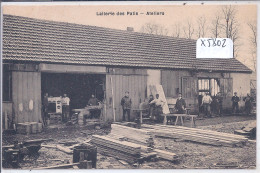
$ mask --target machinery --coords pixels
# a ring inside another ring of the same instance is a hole
[[[12,167],[13,168],[17,168],[19,167],[19,163],[23,160],[25,156],[33,157],[37,157],[38,153],[38,152],[41,148],[41,143],[52,140],[52,139],[45,140],[41,139],[36,139],[38,140],[29,140],[22,142],[18,143],[18,141],[16,141],[15,140],[14,145],[4,146],[2,147],[3,161],[2,159],[3,166],[4,168],[8,168]]]

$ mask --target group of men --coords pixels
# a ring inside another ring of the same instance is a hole
[[[223,98],[220,92],[217,95],[212,98],[209,93],[205,93],[205,95],[203,95],[200,107],[203,107],[204,117],[212,117],[213,114],[217,116],[222,116],[223,114]],[[166,102],[162,100],[159,96],[157,93],[155,99],[151,94],[148,101],[149,105],[149,112],[150,118],[155,120],[158,121],[162,121],[163,116],[159,116],[162,114],[162,108],[163,106]],[[130,113],[132,102],[131,98],[129,96],[129,91],[125,92],[125,96],[121,99],[121,104],[123,111],[123,121],[126,121],[126,113],[128,116],[128,121],[130,121]],[[182,94],[180,93],[179,92],[174,109],[174,113],[181,114],[185,114],[186,112],[186,103],[184,99],[182,98]],[[243,100],[245,101],[245,111],[247,115],[251,114],[253,98],[248,94],[247,95]],[[234,95],[231,100],[232,102],[232,113],[238,113],[239,109],[238,102],[239,104],[240,99],[237,95],[237,92],[235,92]]]
[[[211,117],[212,115],[213,114],[217,116],[222,116],[223,112],[222,113],[223,102],[223,98],[221,95],[221,93],[218,93],[212,100],[212,97],[208,94],[210,93],[206,93],[202,98],[202,102],[200,106],[202,106],[204,110],[205,117]],[[241,101],[240,97],[237,96],[237,92],[234,92],[234,96],[231,98],[232,104],[232,114],[236,114],[239,113],[239,102]],[[250,115],[253,107],[252,104],[252,103],[254,99],[248,94],[247,95],[243,100],[245,103],[245,113],[248,115]]]
[[[149,106],[149,112],[150,118],[156,121],[160,122],[164,119],[162,118],[164,117],[160,116],[163,112],[162,109],[163,109],[163,105],[167,103],[161,99],[159,95],[160,94],[156,94],[155,99],[152,94],[151,96],[150,94],[148,102]],[[132,105],[132,101],[130,97],[129,96],[129,92],[127,91],[126,90],[125,95],[121,100],[121,104],[123,111],[123,121],[126,121],[126,115],[127,113],[128,117],[127,121],[130,121],[130,112]],[[176,101],[175,108],[175,112],[180,114],[185,113],[186,109],[186,103],[184,99],[182,98],[182,94],[180,93],[178,94],[178,98]]]
[[[70,98],[66,95],[68,94],[64,94],[61,98],[62,110],[62,120],[63,122],[67,122],[70,118]],[[47,125],[47,119],[51,118],[50,117],[49,115],[50,111],[48,97],[49,99],[49,97],[48,93],[45,93],[43,100],[43,107],[42,105],[43,112],[43,119],[44,125]],[[94,94],[92,94],[90,99],[88,101],[87,106],[98,106],[100,101],[96,98]],[[100,115],[101,111],[97,109],[92,109],[91,111],[90,109],[90,113],[89,117],[92,118],[98,118]]]

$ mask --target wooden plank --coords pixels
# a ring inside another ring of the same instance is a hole
[[[32,75],[33,81],[36,81],[33,84],[34,88],[33,90],[33,94],[34,106],[32,118],[34,120],[32,121],[39,122],[39,117],[38,119],[39,115],[41,118],[41,111],[39,111],[39,102],[40,98],[39,100],[38,96],[41,95],[41,90],[39,90],[39,85],[41,85],[41,81],[39,81],[38,76],[39,73],[33,73]],[[42,122],[41,120],[40,122]]]
[[[64,147],[60,145],[55,146],[58,147],[56,148],[68,154],[73,154],[73,151],[67,147]]]
[[[232,134],[220,132],[209,130],[198,129],[195,129],[191,131],[195,131],[202,134],[213,134],[218,136],[222,136],[222,137],[224,136],[228,138],[232,138],[244,140],[246,140],[248,139],[244,137],[239,135]],[[179,127],[175,127],[183,130],[185,129],[186,130],[191,130],[191,129],[187,127],[183,127],[177,126]]]
[[[39,72],[37,73],[36,74],[38,83],[37,81],[38,86],[37,84],[37,90],[35,90],[36,100],[37,105],[35,111],[36,109],[36,115],[33,117],[36,117],[35,121],[42,122],[43,122],[41,114],[42,110],[42,106],[41,91],[41,73]]]
[[[176,154],[174,153],[169,152],[167,151],[156,149],[154,149],[154,153],[155,151],[159,157],[164,159],[167,160],[172,161],[176,161],[178,158]]]
[[[168,134],[170,133],[170,136],[174,135],[178,136],[179,134],[183,135],[183,139],[185,135],[186,136],[195,137],[195,141],[197,137],[198,138],[201,138],[210,140],[215,139],[213,140],[221,141],[229,143],[231,142],[235,144],[236,143],[240,143],[243,141],[239,140],[238,140],[230,138],[226,138],[217,136],[210,134],[199,134],[187,132],[180,130],[175,129],[174,131],[169,132],[168,129],[160,129],[162,130],[157,129],[156,131],[160,131],[165,130],[164,134]],[[163,135],[166,136],[168,135]]]
[[[13,105],[12,105],[15,117],[14,120],[15,123],[18,123],[18,85],[19,87],[18,82],[18,73],[16,72],[12,72],[12,95]]]
[[[24,119],[23,121],[25,122],[29,122],[28,111],[28,87],[27,89],[28,85],[27,87],[28,83],[28,72],[19,72],[22,73],[22,98],[23,108],[22,115]]]
[[[35,104],[34,101],[33,94],[34,96],[33,80],[33,72],[27,72],[27,78],[28,82],[27,83],[28,103],[28,122],[33,122],[33,113]],[[35,82],[37,82],[36,80]]]
[[[239,135],[232,134],[220,132],[218,132],[210,130],[206,130],[194,128],[185,127],[181,126],[176,126],[162,125],[150,126],[152,125],[143,124],[142,127],[155,128],[163,128],[161,127],[171,128],[173,130],[178,129],[187,130],[191,132],[194,132],[204,134],[212,134],[222,136],[230,137],[234,138],[247,140],[248,139],[244,137]]]
[[[120,84],[120,80],[122,80],[121,77],[121,75],[115,75],[115,89],[114,91],[116,92],[114,92],[116,100],[115,101],[116,107],[115,105],[116,109],[116,118],[117,116],[116,120],[119,121],[120,121],[121,103],[120,105],[121,99],[120,97],[121,93],[119,93],[120,88],[121,88]]]
[[[238,144],[244,144],[242,143],[247,141],[245,140],[241,140],[228,137],[218,136],[214,135],[216,134],[211,134],[210,132],[202,134],[194,132],[191,130],[189,131],[181,129],[176,129],[178,128],[173,129],[165,127],[158,127],[160,128],[156,128],[153,130],[150,131],[154,131],[155,134],[161,136],[170,137],[174,137],[184,139],[194,140],[196,141],[201,139],[205,139],[204,143],[205,142],[207,142],[207,140],[225,143],[227,143],[227,145]],[[189,137],[191,138],[188,138]]]
[[[46,167],[32,168],[36,170],[49,169],[59,169],[72,168],[74,166],[78,166],[81,164],[79,163],[74,163],[70,164],[65,164],[52,166]]]
[[[23,112],[24,106],[22,98],[23,98],[23,87],[22,82],[23,84],[22,79],[23,81],[22,72],[18,72],[18,100],[17,98],[18,104],[18,123],[22,123],[25,122],[24,119]]]

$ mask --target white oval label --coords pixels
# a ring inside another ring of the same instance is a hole
[[[21,111],[22,113],[23,109],[23,103],[20,103],[19,106],[19,111]]]
[[[33,110],[33,100],[30,100],[29,103],[29,110]]]

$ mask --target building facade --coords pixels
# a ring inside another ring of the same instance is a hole
[[[196,59],[196,40],[184,39],[140,33],[131,31],[125,31],[91,26],[49,21],[9,15],[4,15],[3,26],[3,103],[2,114],[15,123],[28,122],[42,122],[42,101],[44,93],[54,96],[60,96],[66,93],[71,99],[71,108],[83,108],[93,93],[104,103],[104,113],[106,121],[113,121],[114,117],[116,121],[122,120],[122,109],[120,103],[125,91],[129,91],[133,102],[133,108],[137,108],[150,94],[149,85],[162,84],[166,97],[175,98],[181,92],[192,112],[199,113],[200,98],[203,93],[208,92],[214,97],[220,91],[224,97],[223,106],[228,111],[231,107],[231,98],[234,92],[238,92],[238,96],[244,97],[250,90],[250,78],[251,70],[235,59]],[[243,106],[242,100],[239,105]]]

